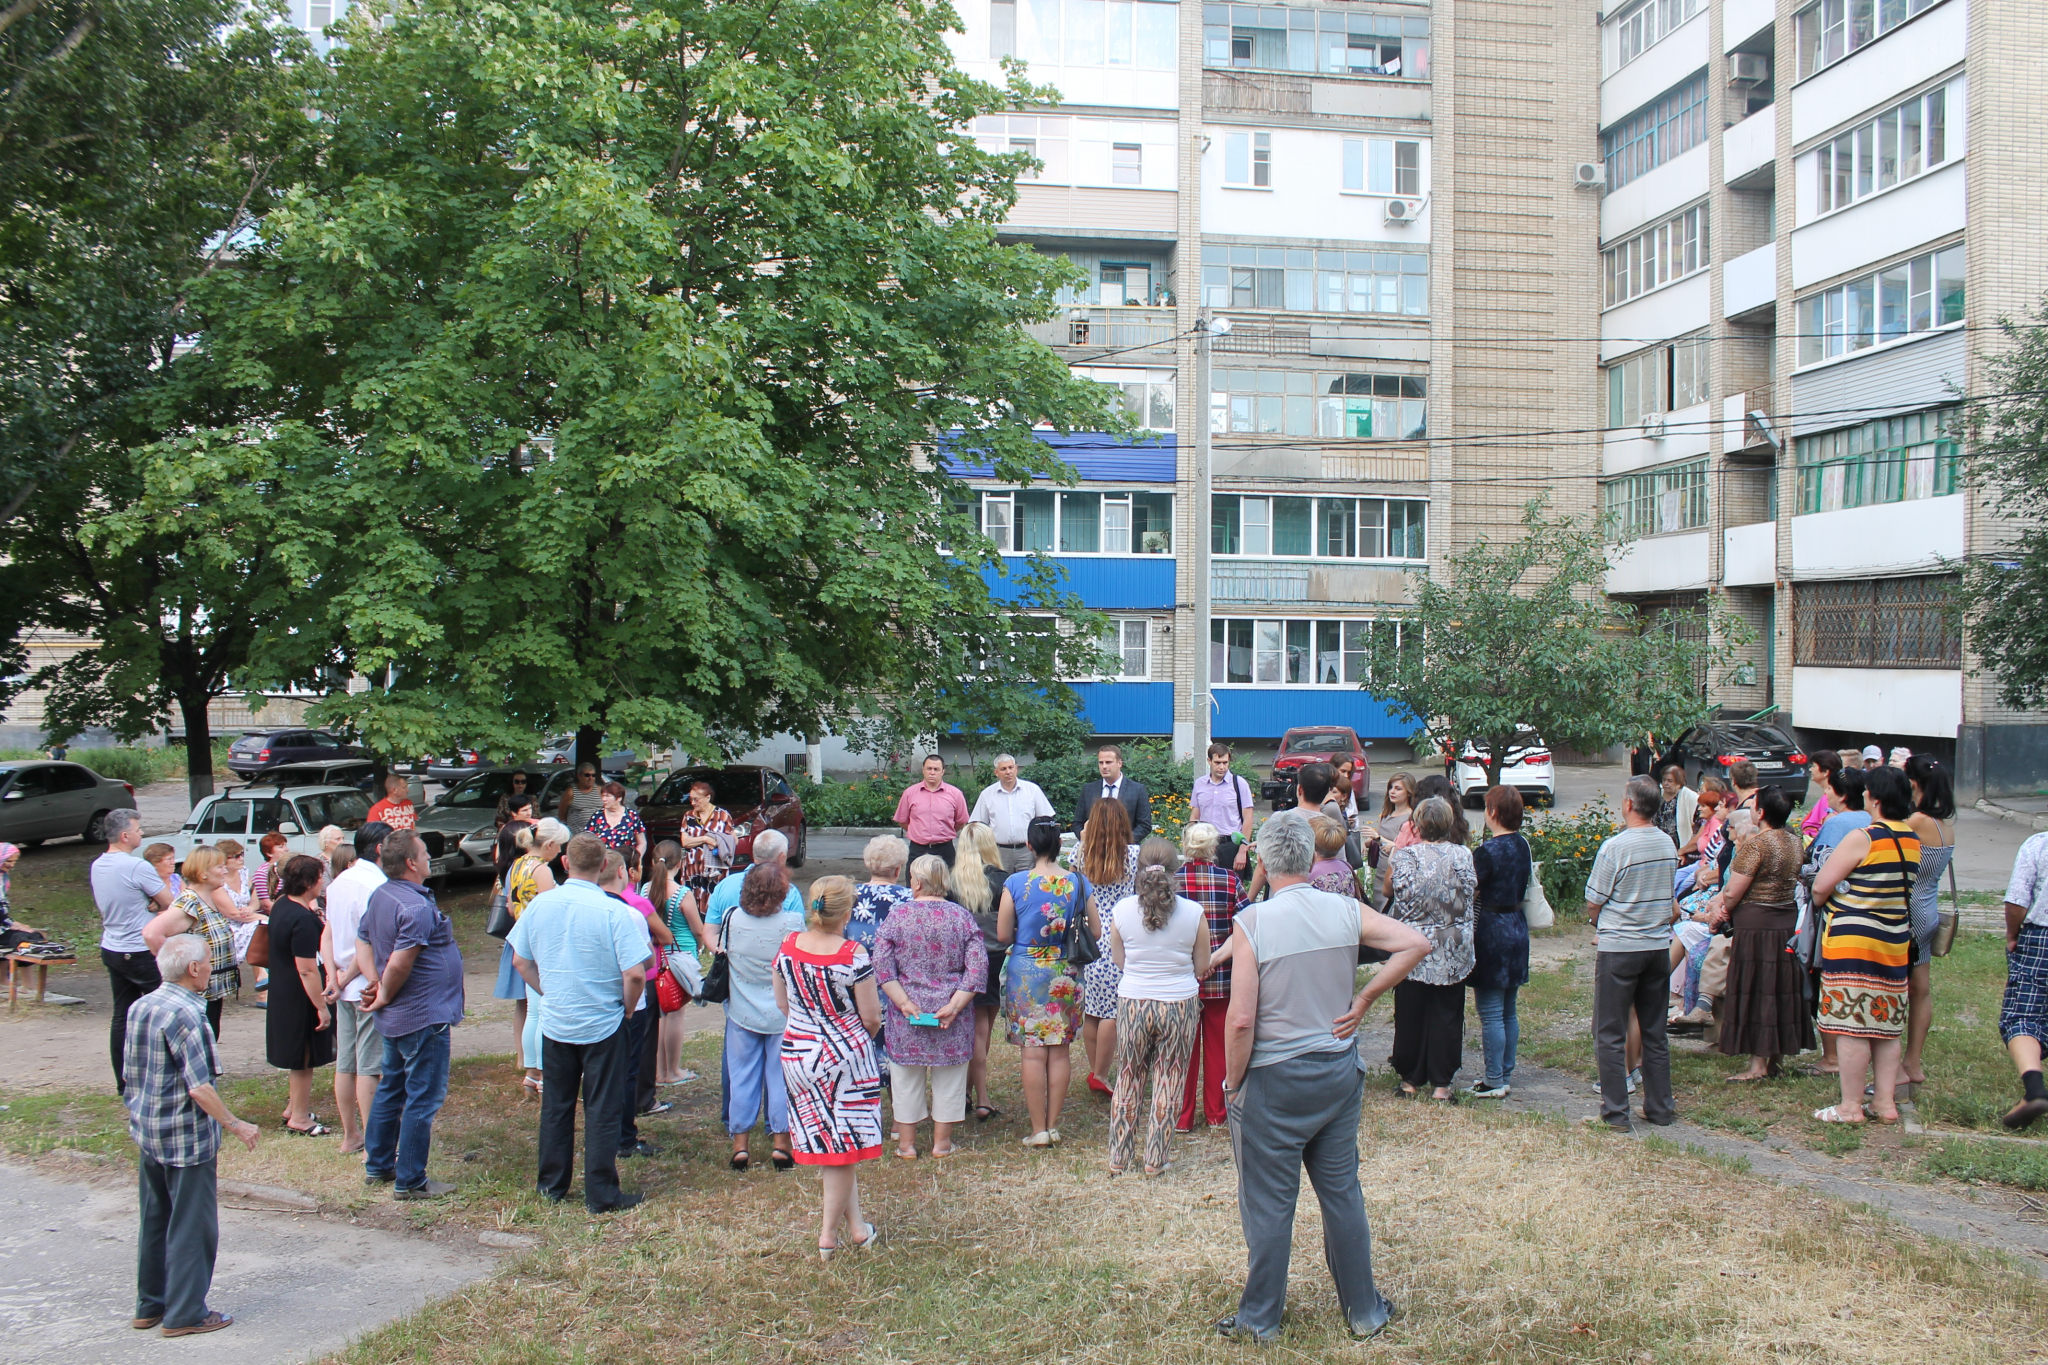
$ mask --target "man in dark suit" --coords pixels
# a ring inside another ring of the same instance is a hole
[[[1072,828],[1077,835],[1084,830],[1088,816],[1095,803],[1107,796],[1122,802],[1130,816],[1132,844],[1140,843],[1152,833],[1149,792],[1143,784],[1124,775],[1122,751],[1117,745],[1104,745],[1097,754],[1100,779],[1086,784],[1081,791]]]

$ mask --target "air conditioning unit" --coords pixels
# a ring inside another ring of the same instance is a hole
[[[1578,188],[1600,188],[1605,186],[1607,182],[1606,168],[1602,162],[1582,162],[1575,165],[1573,176],[1574,186]]]
[[[1666,436],[1665,416],[1661,414],[1650,414],[1643,417],[1641,427],[1643,438],[1661,441]]]
[[[1415,222],[1422,210],[1422,202],[1417,200],[1389,199],[1384,205],[1384,221],[1391,224],[1403,224]]]
[[[1769,81],[1771,74],[1769,57],[1760,54],[1737,53],[1729,55],[1729,80],[1731,84],[1759,84]]]

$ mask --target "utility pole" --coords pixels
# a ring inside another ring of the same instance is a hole
[[[1193,776],[1198,780],[1206,770],[1206,751],[1211,739],[1212,683],[1210,530],[1211,438],[1212,413],[1211,370],[1213,337],[1230,331],[1230,319],[1217,317],[1204,307],[1195,321],[1196,384],[1195,443],[1193,480],[1192,543],[1189,548],[1194,582],[1194,680],[1192,700]]]

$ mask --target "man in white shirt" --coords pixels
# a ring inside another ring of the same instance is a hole
[[[994,761],[995,783],[983,789],[976,800],[970,819],[991,828],[1001,852],[1001,861],[1005,872],[1028,870],[1033,860],[1025,838],[1028,827],[1033,818],[1054,818],[1054,811],[1041,789],[1035,783],[1019,778],[1017,760],[1010,754],[1000,754]]]
[[[336,975],[328,996],[335,1005],[336,1045],[334,1094],[343,1129],[342,1153],[353,1153],[364,1149],[364,1126],[382,1074],[383,1040],[374,1015],[360,1006],[367,979],[361,968],[356,947],[360,924],[371,894],[388,880],[378,863],[382,846],[391,829],[387,824],[373,821],[366,824],[353,835],[357,861],[330,882],[326,898],[328,930]]]

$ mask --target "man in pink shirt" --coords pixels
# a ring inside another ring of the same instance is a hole
[[[971,817],[962,791],[944,780],[945,763],[937,754],[926,756],[921,766],[923,781],[904,790],[892,820],[900,826],[909,845],[909,857],[906,865],[927,854],[940,856],[950,868],[954,858],[954,840],[958,831]]]

